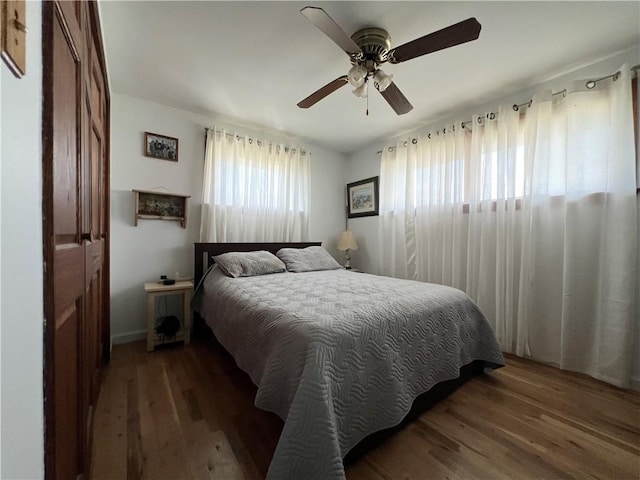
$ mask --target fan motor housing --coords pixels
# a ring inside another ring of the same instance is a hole
[[[362,49],[363,57],[358,62],[357,58],[351,61],[355,64],[358,63],[362,64],[368,60],[373,61],[377,64],[387,62],[388,56],[391,46],[391,38],[388,32],[382,28],[374,27],[367,27],[354,33],[350,38]]]

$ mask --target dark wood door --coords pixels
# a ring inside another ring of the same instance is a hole
[[[81,58],[83,45],[76,9],[64,9],[56,3],[56,12],[53,24],[53,63],[52,68],[53,86],[53,219],[54,325],[54,359],[55,445],[55,478],[74,479],[81,471],[81,430],[79,356],[80,351],[79,339],[85,316],[84,281],[85,252],[81,235],[80,213],[81,199],[78,194],[81,186],[81,123],[80,112],[82,64]]]
[[[82,227],[85,251],[84,293],[85,303],[85,319],[81,336],[84,342],[82,359],[83,409],[84,428],[83,451],[87,465],[90,457],[90,428],[93,410],[99,387],[99,370],[101,363],[102,345],[100,333],[104,319],[103,304],[105,233],[103,219],[106,194],[105,171],[106,158],[105,137],[105,112],[104,75],[98,57],[98,47],[93,40],[94,29],[87,9],[85,24],[85,69],[83,77],[82,101],[84,134],[82,165],[83,170],[82,195]]]
[[[101,43],[96,35],[97,7],[94,2],[57,2],[43,2],[43,187],[45,282],[45,355],[46,477],[52,479],[75,479],[89,472],[92,413],[99,389],[99,375],[104,349],[104,323],[108,321],[108,270],[105,266],[105,252],[108,241],[108,160],[106,147],[108,136],[108,99],[102,59]]]

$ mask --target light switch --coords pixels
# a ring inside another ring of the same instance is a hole
[[[26,35],[27,31],[26,20],[26,5],[25,0],[8,0],[2,2],[4,9],[2,23],[2,57],[14,74],[19,78],[23,76],[26,72]]]

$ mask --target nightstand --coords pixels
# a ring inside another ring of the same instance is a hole
[[[191,311],[190,306],[191,294],[193,287],[193,281],[179,281],[172,285],[166,285],[157,282],[145,283],[144,289],[147,295],[147,307],[148,311],[147,330],[147,351],[153,351],[156,345],[175,342],[176,341],[182,341],[186,344],[190,343],[191,323]],[[161,296],[167,296],[170,295],[183,295],[183,321],[180,329],[174,338],[166,340],[155,332],[155,321],[157,317],[157,298]]]

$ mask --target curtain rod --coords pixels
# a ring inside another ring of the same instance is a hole
[[[234,137],[239,140],[242,139],[247,139],[251,145],[254,140],[253,138],[233,133],[225,132],[226,136]],[[222,133],[222,131],[213,129],[215,128],[204,127],[205,133],[209,132],[209,130],[212,130],[216,133]],[[303,149],[300,149],[300,154],[306,157],[307,151]],[[255,140],[257,145],[261,146],[263,142],[259,140]],[[286,146],[285,145],[285,153],[292,147]],[[292,153],[296,153],[296,148],[292,148]],[[275,145],[271,142],[267,142],[269,146]],[[279,150],[279,145],[276,145]]]
[[[247,137],[238,135],[231,133],[225,132],[226,135],[229,136],[233,137],[238,136],[238,138],[240,138],[244,139]],[[209,131],[209,130],[213,130],[217,133],[223,133],[219,130],[216,130],[212,128],[206,127],[205,128],[205,133]]]
[[[614,73],[594,80],[589,80],[585,83],[585,87],[591,90],[598,84],[596,83],[612,78],[615,82],[619,77],[621,72],[619,71]],[[490,112],[485,115],[478,117],[478,123],[482,125],[482,121],[485,117],[491,120],[495,119],[499,114],[495,112]],[[514,104],[512,107],[514,111],[519,111],[520,108],[524,106],[531,107],[533,99],[528,100],[530,101],[520,104]],[[561,91],[552,93],[552,96],[561,95],[566,96],[567,90],[566,88]],[[640,69],[640,63],[630,68],[632,75]],[[473,123],[473,119],[460,124],[463,129],[468,125]],[[393,146],[389,147],[389,152],[394,150],[398,147]],[[412,140],[412,144],[416,144],[418,139],[414,138]],[[446,134],[446,127],[442,129],[442,133]],[[436,130],[436,135],[440,135],[440,130]],[[381,154],[383,150],[379,150],[375,154]],[[426,137],[431,138],[431,133],[428,133]],[[407,142],[405,141],[403,146],[407,147]],[[455,124],[452,130],[455,131]]]
[[[251,137],[249,137],[242,135],[226,132],[225,133],[226,136],[235,137],[239,139],[250,139],[251,141]],[[209,131],[209,130],[213,130],[217,133],[222,133],[222,131],[220,130],[214,130],[214,128],[206,127],[204,127],[205,133]]]

